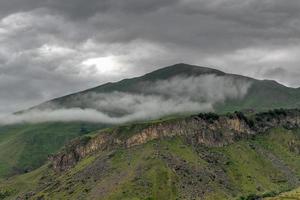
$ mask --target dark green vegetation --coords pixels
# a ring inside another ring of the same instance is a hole
[[[192,199],[196,196],[214,200],[223,199],[256,199],[253,197],[266,197],[275,195],[294,188],[299,185],[300,171],[300,161],[299,152],[296,147],[300,147],[300,130],[287,130],[283,128],[271,129],[268,133],[249,140],[243,140],[227,146],[210,148],[202,146],[195,146],[187,143],[183,138],[179,137],[152,141],[142,145],[127,149],[119,149],[97,153],[82,160],[73,168],[65,173],[57,174],[52,171],[51,167],[46,165],[39,169],[23,175],[14,177],[0,185],[2,195],[12,199],[21,194],[34,199],[40,198],[49,199],[176,199]]]
[[[76,123],[53,123],[31,124],[14,125],[8,126],[0,127],[0,178],[29,171],[37,168],[44,164],[49,154],[55,153],[68,141],[73,138],[104,127],[103,125],[83,123]]]

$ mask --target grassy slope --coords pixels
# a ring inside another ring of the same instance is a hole
[[[68,141],[73,138],[97,129],[103,127],[103,125],[80,123],[44,123],[40,124],[31,124],[0,127],[0,178],[15,173],[21,173],[27,170],[31,170],[40,167],[47,159],[48,155],[56,152]]]
[[[283,193],[275,197],[264,198],[266,199],[264,200],[300,200],[300,188],[293,190],[289,192]]]
[[[17,173],[22,173],[29,170],[35,169],[43,165],[47,159],[48,155],[55,153],[67,142],[74,138],[75,138],[84,134],[93,134],[97,130],[107,127],[107,125],[81,122],[72,122],[68,123],[52,123],[30,124],[4,126],[0,127],[0,179]],[[124,135],[133,134],[141,129],[148,126],[152,123],[156,123],[172,119],[177,120],[179,116],[174,117],[171,116],[148,122],[142,122],[132,126],[132,124],[126,124],[119,127],[119,133]],[[133,126],[136,130],[132,130]]]
[[[216,111],[223,113],[246,109],[253,109],[257,111],[264,111],[276,108],[300,108],[300,89],[289,88],[279,84],[273,81],[254,81],[247,94],[243,99],[239,100],[228,100],[221,104],[216,105]]]
[[[28,190],[30,185],[37,185],[38,181],[46,186],[37,193],[35,197],[42,196],[48,199],[172,199],[185,199],[197,194],[203,196],[207,199],[243,199],[252,194],[276,194],[296,187],[295,183],[290,182],[286,176],[291,175],[298,179],[300,175],[300,158],[297,153],[291,150],[290,145],[292,141],[299,143],[300,131],[289,131],[279,128],[272,131],[267,135],[260,136],[252,140],[241,141],[226,147],[216,148],[193,147],[185,143],[183,139],[177,138],[152,141],[144,145],[125,150],[121,149],[111,152],[103,152],[84,159],[73,169],[63,175],[56,175],[45,167],[24,175],[12,178],[1,185],[3,192],[10,191],[12,200],[18,193]],[[279,164],[268,156],[270,153],[278,160],[281,160]],[[44,174],[34,177],[33,174]],[[22,188],[18,187],[22,182]],[[280,166],[283,162],[284,167]]]

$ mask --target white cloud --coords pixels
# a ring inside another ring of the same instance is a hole
[[[89,58],[83,61],[82,60],[82,65],[83,65],[90,68],[94,68],[94,72],[101,74],[114,75],[118,75],[124,71],[121,64],[118,61],[116,57],[112,56],[105,56],[107,57],[103,57]]]

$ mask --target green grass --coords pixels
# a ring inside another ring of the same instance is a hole
[[[46,165],[30,173],[20,175],[12,177],[8,179],[3,183],[0,182],[0,193],[4,194],[6,193],[10,195],[6,198],[2,198],[3,199],[16,199],[17,196],[24,191],[32,191],[32,189],[38,187],[39,180],[41,179],[43,175],[48,173],[48,169]],[[0,198],[1,200],[1,195],[0,194]]]
[[[138,147],[128,151],[120,150],[116,153],[112,160],[112,164],[113,168],[117,171],[121,171],[126,173],[126,177],[121,180],[121,184],[109,195],[108,195],[106,199],[114,200],[121,199],[175,199],[177,191],[174,182],[176,182],[176,177],[172,170],[160,159],[155,156],[155,152],[157,151],[157,146],[160,142],[155,142],[155,141],[147,144],[142,147]]]
[[[47,159],[48,155],[55,153],[68,141],[83,134],[96,130],[104,126],[103,125],[80,123],[71,122],[73,123],[50,123],[32,124],[16,125],[0,127],[0,177],[8,176],[13,174],[22,173],[26,171],[30,171],[39,167],[44,164]]]
[[[278,129],[274,129],[267,135],[269,136],[263,136],[259,138],[258,138],[257,142],[265,148],[272,152],[278,157],[290,166],[290,168],[296,172],[299,177],[300,175],[300,157],[298,152],[292,152],[289,146],[292,143],[297,146],[300,147],[300,131],[298,130],[289,131],[282,128],[276,128]]]
[[[264,199],[267,200],[300,200],[300,188],[293,190],[292,191],[283,193],[275,197],[269,197]]]
[[[245,194],[257,193],[261,193],[272,190],[278,190],[281,186],[286,187],[286,184],[281,185],[275,181],[284,179],[284,175],[274,167],[270,161],[266,159],[256,151],[250,148],[248,142],[239,142],[239,143],[231,145],[221,150],[226,155],[227,155],[230,161],[226,167],[228,175],[235,188],[238,188],[238,193]]]
[[[215,110],[220,113],[224,113],[237,111],[247,109],[253,109],[257,112],[265,111],[277,108],[287,108],[285,109],[294,108],[300,108],[300,93],[299,89],[289,88],[279,84],[273,81],[254,81],[251,86],[246,95],[241,99],[227,99],[224,103],[220,103],[215,106]]]
[[[200,165],[204,168],[207,164],[204,160],[200,158],[198,154],[196,152],[195,148],[187,144],[179,137],[174,137],[176,138],[162,140],[160,143],[164,152],[170,152],[172,155],[188,162],[192,165]]]

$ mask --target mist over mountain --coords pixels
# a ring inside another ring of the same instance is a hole
[[[122,81],[114,83],[108,83],[101,86],[52,100],[18,114],[0,116],[0,124],[51,122],[60,121],[66,122],[73,121],[83,121],[108,124],[119,124],[134,121],[153,119],[160,117],[171,115],[211,111],[222,112],[227,112],[235,110],[250,109],[260,111],[275,108],[291,108],[299,106],[300,93],[299,90],[283,86],[273,81],[262,81],[238,75],[229,74],[213,69],[183,64],[176,64],[133,79],[126,79]]]

